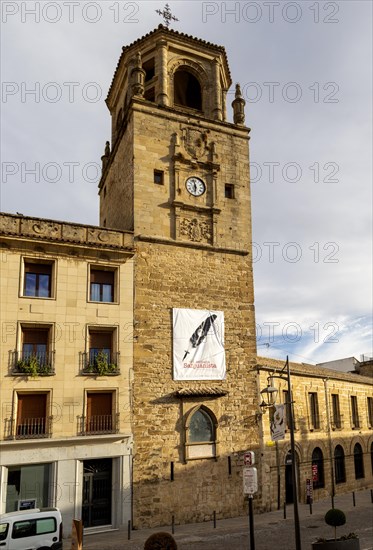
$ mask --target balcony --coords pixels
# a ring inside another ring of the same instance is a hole
[[[118,413],[108,415],[103,415],[81,416],[78,417],[78,433],[81,435],[93,435],[114,434],[119,432],[119,422],[120,414]]]
[[[14,351],[12,354],[12,375],[17,376],[29,376],[33,377],[40,376],[51,376],[55,374],[54,363],[54,351],[50,352],[43,352],[35,353]]]
[[[17,425],[13,418],[5,419],[5,439],[19,440],[24,439],[33,439],[48,438],[52,437],[52,424],[53,416],[47,416],[49,417],[33,418],[23,418]]]
[[[119,359],[119,352],[114,353],[114,352],[99,351],[98,353],[87,352],[83,352],[80,354],[81,374],[89,376],[116,376],[120,374]]]

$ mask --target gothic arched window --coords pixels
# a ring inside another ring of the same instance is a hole
[[[334,454],[335,480],[337,484],[342,483],[346,481],[345,462],[345,456],[344,451],[341,445],[338,445],[335,447]]]
[[[216,420],[214,414],[210,410],[203,406],[199,406],[192,409],[189,413],[187,417],[185,428],[186,435],[185,439],[186,457],[188,459],[211,458],[216,456]]]
[[[190,72],[183,69],[178,69],[174,75],[174,104],[202,111],[202,95],[201,86],[197,78]]]
[[[322,450],[317,446],[313,451],[312,456],[313,478],[313,489],[325,487],[324,478],[324,463]]]

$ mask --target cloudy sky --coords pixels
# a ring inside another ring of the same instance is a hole
[[[371,1],[306,1],[226,2],[174,1],[169,3],[178,20],[172,28],[226,47],[233,81],[240,82],[246,103],[246,123],[251,129],[251,159],[255,292],[258,352],[262,355],[315,363],[345,357],[372,354],[371,319],[372,168],[371,163],[372,136]],[[155,28],[161,20],[154,10],[165,5],[156,1],[124,2],[120,1],[82,2],[66,1],[3,1],[1,5],[2,88],[1,211],[98,225],[98,168],[106,139],[110,139],[110,120],[104,100],[122,47]],[[231,89],[228,104],[234,98]]]

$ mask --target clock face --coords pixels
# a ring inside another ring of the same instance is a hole
[[[189,177],[186,181],[186,188],[188,192],[192,195],[197,197],[202,195],[205,192],[206,188],[205,184],[200,178],[196,177]]]

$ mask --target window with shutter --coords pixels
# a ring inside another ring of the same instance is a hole
[[[28,393],[26,394],[18,394],[17,420],[16,425],[16,438],[33,438],[42,437],[47,434],[47,393],[36,393],[34,394]]]
[[[86,433],[88,434],[105,433],[112,433],[115,429],[115,424],[113,414],[113,392],[88,392],[87,395]]]

